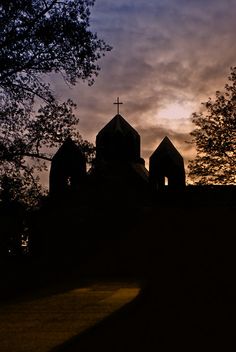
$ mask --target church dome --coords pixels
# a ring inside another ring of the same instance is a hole
[[[96,138],[97,159],[102,159],[106,161],[130,161],[135,162],[140,160],[140,137],[137,131],[119,114],[117,114],[98,134]]]

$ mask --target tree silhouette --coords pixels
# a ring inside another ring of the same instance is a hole
[[[40,189],[36,173],[46,167],[45,161],[50,161],[51,157],[47,152],[50,148],[55,147],[69,136],[74,137],[84,146],[87,152],[91,151],[92,145],[83,140],[76,128],[78,119],[73,112],[75,105],[71,100],[64,102],[58,102],[48,82],[50,73],[59,73],[69,85],[75,85],[78,79],[87,80],[91,85],[100,68],[96,63],[105,52],[112,49],[102,40],[98,39],[97,34],[89,30],[90,7],[94,4],[94,0],[22,0],[20,1],[0,1],[0,98],[1,102],[0,119],[0,179],[4,178],[4,182],[1,181],[0,194],[4,193],[3,184],[7,184],[8,195],[12,197],[20,196],[26,198],[31,195],[31,200],[35,199]],[[10,192],[10,184],[16,191]],[[35,113],[36,106],[39,107]]]
[[[191,136],[193,137],[193,141],[196,145],[197,153],[196,157],[189,165],[190,171],[189,176],[199,184],[234,184],[236,181],[236,67],[233,67],[229,76],[229,81],[225,86],[225,92],[217,91],[214,102],[210,97],[207,102],[203,103],[204,111],[199,113],[194,113],[192,121],[196,125],[196,129],[191,132]]]

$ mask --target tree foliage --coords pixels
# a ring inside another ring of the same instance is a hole
[[[231,71],[228,82],[225,86],[225,92],[216,91],[216,95],[215,100],[209,99],[207,102],[203,103],[204,108],[203,112],[193,114],[193,122],[196,126],[196,128],[191,134],[193,138],[193,142],[196,144],[197,154],[195,159],[189,164],[190,172],[189,176],[200,184],[235,184],[236,180],[236,66]]]
[[[0,96],[0,174],[1,184],[0,191],[1,197],[26,198],[33,200],[39,193],[40,187],[36,173],[46,167],[45,161],[50,161],[51,157],[49,153],[50,149],[57,146],[70,135],[78,140],[85,147],[87,154],[93,149],[90,143],[83,141],[77,130],[78,119],[73,112],[76,105],[70,100],[61,103],[57,99],[48,82],[50,73],[60,73],[68,84],[75,85],[78,79],[87,80],[91,85],[99,70],[97,62],[105,53],[111,49],[108,45],[89,29],[90,8],[95,2],[91,0],[23,0],[16,1],[4,0],[0,2]]]

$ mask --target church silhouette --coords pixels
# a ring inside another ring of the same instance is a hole
[[[52,159],[49,184],[49,195],[58,199],[69,196],[74,197],[80,194],[86,197],[86,194],[96,193],[100,200],[131,202],[141,200],[148,194],[165,189],[176,191],[182,191],[185,187],[185,175],[184,162],[183,158],[167,136],[162,141],[150,157],[149,168],[149,172],[146,168],[144,159],[141,157],[140,146],[140,136],[136,130],[118,113],[100,131],[96,137],[96,156],[93,165],[90,170],[86,173],[86,158],[80,147],[71,138],[67,138]]]
[[[145,277],[152,273],[156,256],[164,247],[167,254],[171,247],[176,257],[175,249],[183,242],[178,242],[179,236],[186,237],[186,244],[189,239],[189,227],[194,235],[193,240],[202,236],[203,240],[198,242],[203,244],[209,233],[223,233],[224,223],[221,227],[213,226],[214,212],[224,213],[226,209],[235,209],[235,186],[217,186],[185,185],[185,171],[183,158],[166,135],[150,156],[148,172],[140,150],[140,135],[118,112],[96,135],[96,154],[90,170],[86,170],[86,156],[77,142],[68,137],[53,156],[50,170],[49,195],[39,211],[33,224],[31,243],[31,251],[40,264],[47,270],[47,266],[56,268],[55,270],[71,270],[71,268],[79,268],[81,275],[129,276],[134,275]]]

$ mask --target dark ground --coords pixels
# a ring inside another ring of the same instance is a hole
[[[93,249],[87,259],[80,262],[77,270],[75,262],[68,260],[67,269],[73,264],[73,270],[81,280],[88,277],[106,277],[107,280],[121,277],[142,279],[143,287],[140,296],[132,303],[112,315],[101,323],[56,349],[56,351],[88,351],[170,351],[179,349],[183,351],[235,351],[236,321],[236,243],[235,218],[236,212],[235,191],[233,196],[219,199],[213,195],[210,202],[204,202],[205,197],[195,195],[195,202],[189,202],[188,197],[175,202],[161,201],[152,206],[134,209],[110,208],[104,213],[102,208],[95,218],[91,216],[92,222],[85,221],[81,228],[92,234],[96,228],[96,236],[101,236],[98,249]],[[60,276],[63,261],[55,272]],[[75,224],[70,225],[71,230]]]
[[[133,248],[136,252],[133,258],[133,268],[142,267],[146,283],[139,298],[134,302],[95,327],[62,346],[58,351],[164,351],[180,350],[185,351],[235,351],[236,321],[236,273],[235,250],[236,246],[235,231],[235,207],[209,207],[205,206],[197,209],[193,207],[158,208],[146,213],[145,219],[139,219],[129,238],[128,252],[123,251],[123,265],[128,262],[128,253],[132,253],[131,248],[133,242]],[[113,262],[110,267],[114,266],[122,246],[118,243],[116,247],[117,251],[113,250]],[[104,260],[104,253],[100,253]]]

